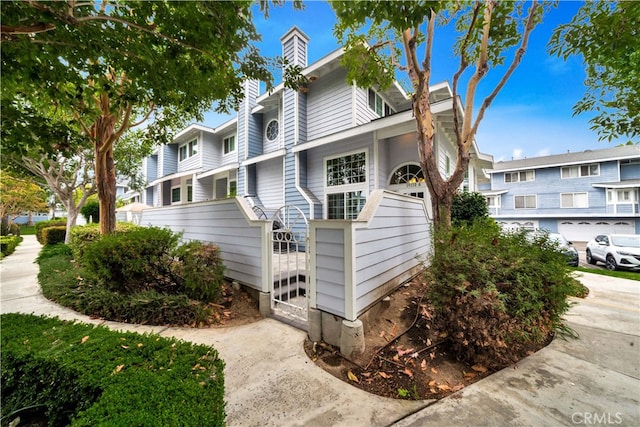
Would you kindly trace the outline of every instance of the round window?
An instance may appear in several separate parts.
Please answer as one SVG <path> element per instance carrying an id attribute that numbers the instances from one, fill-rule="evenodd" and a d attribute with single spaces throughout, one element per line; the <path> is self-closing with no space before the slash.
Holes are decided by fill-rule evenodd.
<path id="1" fill-rule="evenodd" d="M 267 140 L 272 141 L 276 140 L 279 134 L 279 125 L 278 121 L 274 119 L 270 121 L 267 125 L 266 130 L 266 136 Z"/>

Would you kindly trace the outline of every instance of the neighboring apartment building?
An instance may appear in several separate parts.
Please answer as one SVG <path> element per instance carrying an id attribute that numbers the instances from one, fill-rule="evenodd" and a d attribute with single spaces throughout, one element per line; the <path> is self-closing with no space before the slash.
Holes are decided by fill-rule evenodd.
<path id="1" fill-rule="evenodd" d="M 409 98 L 397 84 L 387 90 L 363 89 L 346 82 L 346 70 L 339 64 L 343 51 L 339 49 L 307 67 L 308 37 L 295 26 L 281 38 L 283 54 L 292 64 L 303 66 L 303 73 L 309 80 L 309 86 L 298 92 L 286 89 L 282 83 L 269 93 L 259 94 L 259 83 L 254 81 L 245 82 L 246 97 L 234 119 L 215 128 L 193 125 L 177 134 L 173 142 L 159 148 L 145 162 L 143 169 L 147 177 L 148 186 L 142 196 L 142 202 L 155 207 L 226 198 L 233 195 L 246 196 L 268 214 L 285 205 L 294 205 L 301 209 L 309 219 L 356 219 L 372 190 L 385 189 L 427 198 L 428 193 L 418 161 L 415 126 Z M 432 98 L 437 130 L 436 150 L 443 174 L 451 173 L 456 157 L 453 128 L 451 92 L 447 82 L 432 86 Z M 474 145 L 469 177 L 463 185 L 472 191 L 478 189 L 478 181 L 483 179 L 482 169 L 489 167 L 492 157 L 480 154 Z"/>
<path id="2" fill-rule="evenodd" d="M 538 228 L 560 233 L 572 241 L 584 242 L 601 233 L 621 233 L 640 234 L 640 145 L 627 145 L 610 148 L 498 162 L 488 172 L 491 178 L 491 188 L 480 191 L 487 196 L 490 213 L 496 220 L 510 227 Z"/>

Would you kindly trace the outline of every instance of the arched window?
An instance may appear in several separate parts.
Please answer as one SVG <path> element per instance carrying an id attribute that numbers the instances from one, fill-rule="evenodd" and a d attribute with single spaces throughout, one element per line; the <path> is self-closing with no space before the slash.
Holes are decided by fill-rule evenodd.
<path id="1" fill-rule="evenodd" d="M 420 166 L 416 164 L 406 164 L 399 167 L 391 176 L 389 183 L 389 185 L 409 184 L 420 183 L 424 183 L 425 181 L 424 175 L 422 171 Z"/>

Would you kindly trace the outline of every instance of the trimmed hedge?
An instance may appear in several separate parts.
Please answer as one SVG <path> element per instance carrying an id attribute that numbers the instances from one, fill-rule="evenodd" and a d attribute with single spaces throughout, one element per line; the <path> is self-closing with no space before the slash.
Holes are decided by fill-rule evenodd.
<path id="1" fill-rule="evenodd" d="M 66 234 L 66 225 L 64 226 L 50 226 L 42 229 L 42 240 L 44 245 L 54 245 L 60 243 L 64 243 Z"/>
<path id="2" fill-rule="evenodd" d="M 19 236 L 0 236 L 0 253 L 2 257 L 7 256 L 13 253 L 19 244 L 23 241 L 23 237 Z"/>
<path id="3" fill-rule="evenodd" d="M 36 238 L 40 244 L 45 245 L 45 242 L 43 236 L 43 230 L 49 227 L 56 226 L 66 226 L 66 218 L 57 219 L 37 222 L 35 228 L 35 232 Z"/>
<path id="4" fill-rule="evenodd" d="M 13 421 L 21 408 L 38 407 L 50 426 L 66 425 L 79 426 L 114 425 L 159 426 L 223 426 L 225 422 L 223 362 L 214 348 L 153 335 L 111 331 L 105 327 L 61 321 L 54 318 L 20 314 L 3 314 L 1 318 L 3 332 L 1 339 L 2 419 L 3 423 Z"/>

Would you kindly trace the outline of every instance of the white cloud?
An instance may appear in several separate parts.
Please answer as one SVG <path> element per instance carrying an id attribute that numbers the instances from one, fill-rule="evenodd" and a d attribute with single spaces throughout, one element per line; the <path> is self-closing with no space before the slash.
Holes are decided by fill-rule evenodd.
<path id="1" fill-rule="evenodd" d="M 513 159 L 519 159 L 523 158 L 523 150 L 519 148 L 517 148 L 513 150 Z"/>

